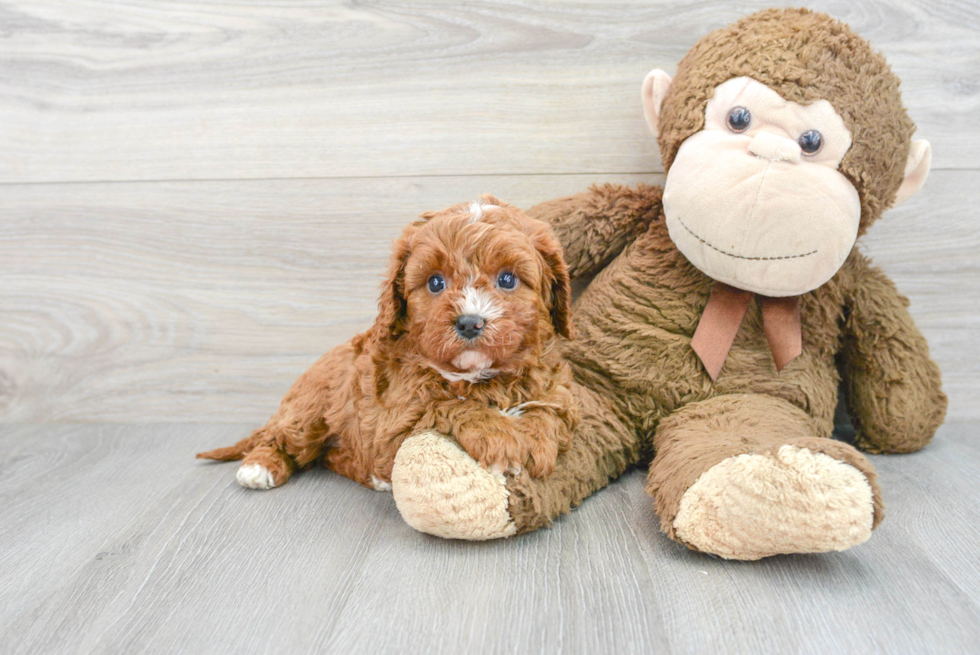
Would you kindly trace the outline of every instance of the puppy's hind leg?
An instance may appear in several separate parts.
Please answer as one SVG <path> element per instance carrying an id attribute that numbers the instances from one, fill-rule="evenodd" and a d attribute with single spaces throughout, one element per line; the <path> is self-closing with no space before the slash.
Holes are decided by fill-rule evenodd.
<path id="1" fill-rule="evenodd" d="M 238 482 L 245 487 L 255 489 L 268 489 L 286 484 L 297 467 L 306 469 L 320 454 L 327 434 L 324 421 L 311 415 L 302 420 L 290 414 L 288 405 L 281 409 L 266 426 L 256 431 L 253 436 L 253 443 L 236 475 Z"/>
<path id="2" fill-rule="evenodd" d="M 295 387 L 281 404 L 279 409 L 266 425 L 253 433 L 252 444 L 237 474 L 237 480 L 244 487 L 256 489 L 267 489 L 284 485 L 297 468 L 305 469 L 320 456 L 328 433 L 326 423 L 322 416 L 324 398 L 311 394 L 297 394 Z"/>
<path id="3" fill-rule="evenodd" d="M 244 460 L 236 475 L 236 479 L 243 487 L 262 490 L 282 486 L 291 476 L 295 466 L 292 458 L 284 453 L 273 443 L 262 443 L 251 450 Z"/>
<path id="4" fill-rule="evenodd" d="M 279 446 L 273 433 L 266 427 L 256 430 L 248 437 L 229 447 L 220 448 L 197 454 L 196 458 L 224 461 L 244 460 L 237 473 L 237 480 L 244 487 L 256 489 L 267 489 L 282 485 L 288 480 L 294 469 L 292 458 L 285 454 Z"/>
<path id="5" fill-rule="evenodd" d="M 334 400 L 338 386 L 350 377 L 349 373 L 353 366 L 353 348 L 348 344 L 344 344 L 323 356 L 295 382 L 280 404 L 279 408 L 265 426 L 254 431 L 251 436 L 230 447 L 222 448 L 198 454 L 198 458 L 226 461 L 244 459 L 236 477 L 243 487 L 266 489 L 283 485 L 297 468 L 306 468 L 320 456 L 324 443 L 329 435 L 325 417 L 331 405 L 344 405 Z"/>

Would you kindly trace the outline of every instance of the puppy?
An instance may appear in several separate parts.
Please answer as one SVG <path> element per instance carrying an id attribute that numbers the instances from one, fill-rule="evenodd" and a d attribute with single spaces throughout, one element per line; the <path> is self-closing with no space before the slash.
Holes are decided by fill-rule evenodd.
<path id="1" fill-rule="evenodd" d="M 374 327 L 324 355 L 295 382 L 268 423 L 234 446 L 197 454 L 198 458 L 221 460 L 245 459 L 236 477 L 244 487 L 267 489 L 284 484 L 296 468 L 306 468 L 319 459 L 332 470 L 373 489 L 389 489 L 394 457 L 401 443 L 417 430 L 434 429 L 453 438 L 475 459 L 495 472 L 525 468 L 532 477 L 545 477 L 553 471 L 558 453 L 568 447 L 579 416 L 569 389 L 572 373 L 560 354 L 558 336 L 571 337 L 569 274 L 558 243 L 547 224 L 526 217 L 519 209 L 486 195 L 480 201 L 426 214 L 406 228 L 396 243 Z"/>

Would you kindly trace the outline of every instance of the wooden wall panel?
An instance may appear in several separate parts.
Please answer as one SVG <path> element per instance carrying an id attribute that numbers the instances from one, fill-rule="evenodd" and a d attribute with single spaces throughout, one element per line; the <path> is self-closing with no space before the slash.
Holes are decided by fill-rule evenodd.
<path id="1" fill-rule="evenodd" d="M 642 118 L 637 94 L 640 81 L 652 66 L 671 70 L 699 36 L 771 1 L 457 2 L 280 3 L 269 0 L 223 0 L 219 2 L 80 0 L 0 0 L 0 421 L 260 421 L 269 413 L 287 386 L 317 355 L 369 325 L 390 242 L 412 215 L 490 191 L 523 205 L 581 190 L 594 181 L 658 181 L 659 156 Z M 811 3 L 845 20 L 883 50 L 902 78 L 910 111 L 935 150 L 935 173 L 923 193 L 875 227 L 864 246 L 901 283 L 945 373 L 954 417 L 980 417 L 972 398 L 978 388 L 977 241 L 975 201 L 980 133 L 975 119 L 980 101 L 980 9 L 976 3 L 860 0 Z"/>
<path id="2" fill-rule="evenodd" d="M 638 99 L 640 83 L 650 68 L 673 69 L 698 37 L 773 1 L 712 2 L 631 0 L 610 3 L 513 1 L 455 2 L 280 3 L 270 0 L 106 2 L 102 0 L 7 0 L 0 5 L 0 182 L 28 182 L 505 174 L 636 173 L 661 171 L 657 150 L 647 134 Z M 980 101 L 980 7 L 972 2 L 819 0 L 808 4 L 843 19 L 883 50 L 903 80 L 907 103 L 924 136 L 934 143 L 938 168 L 974 168 L 980 141 L 975 119 Z"/>
<path id="3" fill-rule="evenodd" d="M 148 421 L 262 422 L 292 381 L 322 352 L 370 325 L 390 243 L 415 214 L 490 192 L 523 206 L 583 189 L 594 181 L 659 182 L 658 176 L 514 176 L 156 183 L 21 185 L 3 187 L 5 205 L 0 241 L 0 421 Z M 863 246 L 912 299 L 912 311 L 930 340 L 952 398 L 951 416 L 976 418 L 980 412 L 974 401 L 980 360 L 977 275 L 980 246 L 972 190 L 980 180 L 977 172 L 939 171 L 910 203 L 887 214 L 872 230 Z"/>

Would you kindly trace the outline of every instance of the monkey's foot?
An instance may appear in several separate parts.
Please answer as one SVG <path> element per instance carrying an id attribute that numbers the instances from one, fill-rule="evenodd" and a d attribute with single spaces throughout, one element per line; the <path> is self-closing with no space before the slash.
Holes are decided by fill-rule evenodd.
<path id="1" fill-rule="evenodd" d="M 856 468 L 831 456 L 790 445 L 785 445 L 768 454 L 741 454 L 724 460 L 704 472 L 682 497 L 673 527 L 679 539 L 700 551 L 715 554 L 727 559 L 754 560 L 777 554 L 841 551 L 866 541 L 871 535 L 875 508 L 872 488 L 864 474 Z"/>
<path id="2" fill-rule="evenodd" d="M 436 432 L 423 432 L 411 437 L 402 443 L 395 457 L 391 484 L 394 500 L 404 520 L 416 530 L 444 538 L 475 540 L 485 540 L 511 536 L 517 529 L 508 509 L 508 492 L 504 475 L 486 470 L 455 443 Z"/>

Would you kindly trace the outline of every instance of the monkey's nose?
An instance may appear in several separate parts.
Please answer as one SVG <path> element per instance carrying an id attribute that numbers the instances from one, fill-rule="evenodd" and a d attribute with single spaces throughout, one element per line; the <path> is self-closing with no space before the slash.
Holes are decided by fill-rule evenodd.
<path id="1" fill-rule="evenodd" d="M 795 164 L 800 162 L 802 154 L 800 147 L 797 143 L 787 138 L 765 131 L 760 131 L 751 141 L 748 146 L 749 152 L 761 158 L 773 161 L 782 161 Z"/>
<path id="2" fill-rule="evenodd" d="M 463 315 L 458 317 L 455 324 L 455 328 L 458 334 L 463 338 L 469 340 L 473 339 L 479 335 L 486 325 L 483 318 L 477 315 Z"/>

